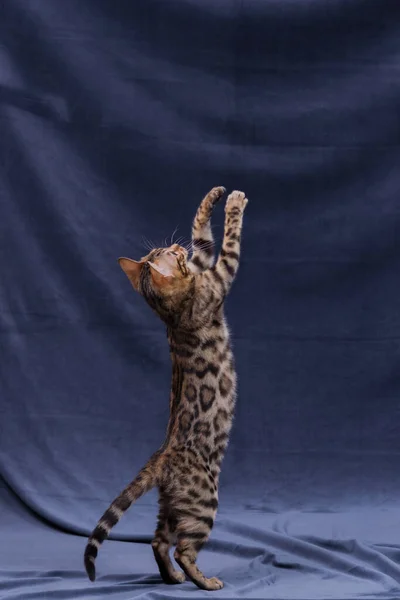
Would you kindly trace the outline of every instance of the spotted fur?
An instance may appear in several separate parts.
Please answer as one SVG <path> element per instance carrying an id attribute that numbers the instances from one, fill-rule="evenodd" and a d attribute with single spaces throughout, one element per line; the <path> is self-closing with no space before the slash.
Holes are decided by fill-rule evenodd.
<path id="1" fill-rule="evenodd" d="M 85 552 L 85 566 L 90 580 L 95 580 L 95 559 L 101 544 L 126 510 L 141 496 L 155 486 L 159 489 L 159 516 L 152 547 L 161 576 L 166 583 L 173 584 L 182 583 L 187 575 L 200 589 L 217 590 L 224 586 L 216 577 L 206 578 L 196 565 L 197 554 L 206 542 L 213 526 L 218 504 L 218 484 L 222 460 L 228 443 L 234 411 L 236 394 L 236 375 L 228 328 L 224 317 L 223 304 L 238 270 L 243 213 L 247 202 L 244 192 L 233 191 L 226 201 L 224 237 L 221 251 L 215 263 L 214 245 L 210 222 L 214 206 L 226 191 L 222 186 L 212 189 L 201 202 L 194 220 L 192 231 L 193 253 L 189 260 L 187 250 L 176 244 L 168 248 L 153 250 L 139 261 L 122 258 L 118 261 L 134 287 L 166 324 L 172 364 L 172 382 L 170 396 L 170 415 L 165 442 L 134 479 L 111 504 L 102 517 L 88 540 Z M 172 564 L 169 552 L 172 545 L 176 546 L 174 557 L 183 572 L 177 570 Z"/>

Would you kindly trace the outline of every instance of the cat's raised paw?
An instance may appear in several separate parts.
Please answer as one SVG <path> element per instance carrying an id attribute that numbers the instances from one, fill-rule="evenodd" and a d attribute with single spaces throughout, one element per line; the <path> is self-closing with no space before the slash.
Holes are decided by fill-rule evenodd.
<path id="1" fill-rule="evenodd" d="M 235 190 L 229 195 L 226 204 L 225 208 L 226 212 L 232 212 L 230 211 L 236 212 L 235 208 L 240 210 L 238 211 L 244 211 L 245 208 L 248 202 L 244 192 Z"/>
<path id="2" fill-rule="evenodd" d="M 204 586 L 204 588 L 202 584 L 203 589 L 207 590 L 208 591 L 214 591 L 219 590 L 223 588 L 224 584 L 221 580 L 216 577 L 213 577 L 208 579 L 204 579 L 204 583 L 203 581 Z"/>
<path id="3" fill-rule="evenodd" d="M 209 193 L 208 197 L 212 204 L 215 205 L 221 198 L 224 194 L 226 190 L 224 186 L 218 186 L 211 189 Z"/>

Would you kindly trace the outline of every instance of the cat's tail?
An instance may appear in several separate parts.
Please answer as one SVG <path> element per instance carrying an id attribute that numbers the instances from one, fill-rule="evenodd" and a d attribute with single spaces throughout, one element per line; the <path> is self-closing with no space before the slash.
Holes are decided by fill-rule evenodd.
<path id="1" fill-rule="evenodd" d="M 94 582 L 96 576 L 95 563 L 99 548 L 103 542 L 109 535 L 111 530 L 118 522 L 123 515 L 137 499 L 152 489 L 157 483 L 161 467 L 160 462 L 161 455 L 157 452 L 147 463 L 137 476 L 121 493 L 111 504 L 99 521 L 89 538 L 86 547 L 84 555 L 84 563 L 89 579 Z"/>

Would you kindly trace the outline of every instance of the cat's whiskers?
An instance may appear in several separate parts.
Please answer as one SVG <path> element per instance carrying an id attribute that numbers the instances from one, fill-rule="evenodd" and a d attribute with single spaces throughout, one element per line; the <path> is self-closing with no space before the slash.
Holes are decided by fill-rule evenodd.
<path id="1" fill-rule="evenodd" d="M 146 250 L 150 251 L 150 252 L 154 249 L 154 245 L 146 236 L 142 235 L 142 242 Z"/>
<path id="2" fill-rule="evenodd" d="M 171 236 L 170 245 L 172 246 L 174 242 L 173 241 L 174 236 L 178 229 L 179 225 L 177 225 L 174 230 Z"/>

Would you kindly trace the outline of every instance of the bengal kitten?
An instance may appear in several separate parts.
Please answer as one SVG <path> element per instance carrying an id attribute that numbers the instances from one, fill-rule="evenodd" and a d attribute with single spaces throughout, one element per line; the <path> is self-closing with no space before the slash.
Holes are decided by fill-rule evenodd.
<path id="1" fill-rule="evenodd" d="M 224 237 L 221 251 L 214 265 L 214 245 L 210 222 L 213 208 L 225 192 L 225 187 L 215 187 L 207 194 L 199 206 L 192 228 L 192 256 L 188 261 L 188 251 L 177 244 L 152 251 L 138 262 L 127 258 L 120 258 L 119 263 L 134 287 L 166 324 L 172 364 L 172 383 L 170 395 L 170 415 L 165 442 L 135 478 L 112 503 L 100 520 L 89 538 L 85 552 L 84 562 L 90 581 L 95 579 L 95 559 L 101 544 L 131 504 L 155 486 L 159 488 L 159 510 L 158 523 L 152 546 L 162 579 L 170 585 L 185 582 L 185 573 L 200 589 L 217 590 L 223 588 L 223 582 L 216 577 L 206 578 L 196 565 L 196 556 L 208 538 L 214 522 L 218 505 L 218 484 L 221 464 L 227 445 L 233 417 L 236 393 L 236 376 L 228 329 L 223 312 L 223 303 L 238 270 L 243 213 L 248 200 L 243 192 L 233 191 L 226 201 Z M 169 548 L 176 544 L 174 558 L 184 573 L 175 569 L 170 559 Z"/>

